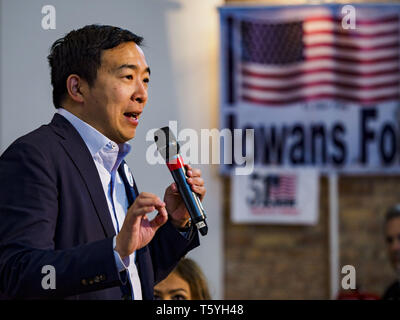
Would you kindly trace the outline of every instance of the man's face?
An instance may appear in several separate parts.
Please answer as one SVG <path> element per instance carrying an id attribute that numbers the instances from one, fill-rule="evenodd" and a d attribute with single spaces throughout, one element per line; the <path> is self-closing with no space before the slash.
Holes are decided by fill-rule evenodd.
<path id="1" fill-rule="evenodd" d="M 400 272 L 400 217 L 398 218 L 394 218 L 388 221 L 386 225 L 386 240 L 389 257 L 392 264 L 396 272 Z"/>
<path id="2" fill-rule="evenodd" d="M 114 48 L 102 52 L 101 65 L 97 72 L 97 77 L 92 87 L 87 87 L 84 93 L 84 102 L 82 119 L 91 125 L 111 140 L 117 143 L 123 143 L 133 138 L 135 135 L 140 116 L 147 101 L 147 94 L 150 71 L 142 51 L 134 42 L 125 42 Z"/>

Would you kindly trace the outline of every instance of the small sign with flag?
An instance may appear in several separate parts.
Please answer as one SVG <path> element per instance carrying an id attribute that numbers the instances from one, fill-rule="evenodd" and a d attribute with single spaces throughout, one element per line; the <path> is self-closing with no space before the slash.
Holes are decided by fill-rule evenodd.
<path id="1" fill-rule="evenodd" d="M 299 169 L 255 168 L 254 172 L 250 175 L 236 176 L 232 176 L 232 221 L 240 223 L 264 223 L 287 224 L 303 224 L 312 225 L 316 224 L 318 220 L 319 202 L 319 175 L 317 170 L 313 169 Z"/>

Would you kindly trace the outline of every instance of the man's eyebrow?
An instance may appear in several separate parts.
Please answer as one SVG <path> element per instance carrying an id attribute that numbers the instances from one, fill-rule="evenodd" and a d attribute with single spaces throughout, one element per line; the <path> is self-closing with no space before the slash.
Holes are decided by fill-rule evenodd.
<path id="1" fill-rule="evenodd" d="M 124 64 L 120 66 L 116 69 L 119 70 L 126 68 L 129 68 L 133 70 L 137 70 L 138 68 L 138 66 L 137 65 L 129 64 Z M 149 76 L 151 72 L 149 67 L 148 66 L 144 71 L 149 73 Z"/>

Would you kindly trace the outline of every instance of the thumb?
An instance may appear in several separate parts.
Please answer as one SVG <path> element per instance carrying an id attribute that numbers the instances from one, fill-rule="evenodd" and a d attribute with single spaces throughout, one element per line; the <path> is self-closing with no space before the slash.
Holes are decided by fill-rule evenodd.
<path id="1" fill-rule="evenodd" d="M 178 193 L 178 188 L 175 182 L 173 183 L 169 186 L 169 188 L 172 192 L 173 193 Z"/>
<path id="2" fill-rule="evenodd" d="M 176 183 L 172 183 L 172 184 L 168 186 L 165 192 L 165 195 L 176 195 L 178 193 L 178 189 Z"/>

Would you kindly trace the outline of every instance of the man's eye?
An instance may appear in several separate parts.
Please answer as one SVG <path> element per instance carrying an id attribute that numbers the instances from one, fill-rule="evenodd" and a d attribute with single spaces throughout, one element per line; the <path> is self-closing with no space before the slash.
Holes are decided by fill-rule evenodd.
<path id="1" fill-rule="evenodd" d="M 124 77 L 130 80 L 134 79 L 133 78 L 133 76 L 131 75 L 127 75 Z"/>
<path id="2" fill-rule="evenodd" d="M 149 83 L 150 79 L 148 78 L 146 78 L 142 81 L 145 83 Z"/>

